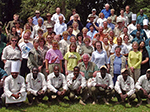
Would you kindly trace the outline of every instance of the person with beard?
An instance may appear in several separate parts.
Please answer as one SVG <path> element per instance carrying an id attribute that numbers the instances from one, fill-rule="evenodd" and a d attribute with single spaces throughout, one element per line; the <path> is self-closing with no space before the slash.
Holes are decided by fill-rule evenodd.
<path id="1" fill-rule="evenodd" d="M 147 103 L 150 104 L 150 86 L 149 88 L 150 82 L 150 69 L 147 69 L 146 74 L 141 76 L 141 78 L 140 76 L 136 84 L 135 85 L 136 90 L 137 89 L 136 93 L 138 101 L 138 104 L 135 106 L 138 107 L 142 104 L 142 98 L 146 98 L 147 99 Z"/>
<path id="2" fill-rule="evenodd" d="M 134 82 L 133 78 L 129 76 L 129 71 L 125 68 L 124 67 L 121 71 L 121 75 L 118 76 L 117 79 L 115 86 L 116 96 L 118 100 L 117 104 L 124 102 L 127 97 L 128 101 L 129 106 L 131 102 L 134 101 L 134 100 L 136 97 L 135 93 L 134 95 L 135 91 L 134 86 Z"/>
<path id="3" fill-rule="evenodd" d="M 30 71 L 28 67 L 27 68 L 27 63 L 29 51 L 33 48 L 33 44 L 29 42 L 30 37 L 28 33 L 25 33 L 23 37 L 24 39 L 25 40 L 18 45 L 22 52 L 21 54 L 22 56 L 22 62 L 20 70 L 20 75 L 24 77 L 26 76 L 24 75 L 30 73 Z"/>
<path id="4" fill-rule="evenodd" d="M 32 105 L 33 101 L 33 98 L 34 96 L 38 104 L 41 100 L 42 100 L 45 95 L 47 88 L 44 74 L 40 73 L 37 67 L 33 67 L 32 69 L 32 73 L 27 74 L 26 80 L 27 88 L 27 95 L 29 103 L 27 104 Z"/>

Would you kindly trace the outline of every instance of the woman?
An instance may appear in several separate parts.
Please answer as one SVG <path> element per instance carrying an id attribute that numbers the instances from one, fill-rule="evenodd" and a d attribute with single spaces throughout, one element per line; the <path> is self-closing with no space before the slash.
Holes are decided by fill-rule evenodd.
<path id="1" fill-rule="evenodd" d="M 69 47 L 69 52 L 66 53 L 64 57 L 65 61 L 65 74 L 68 75 L 70 73 L 72 73 L 74 68 L 78 63 L 81 58 L 78 52 L 76 52 L 77 47 L 76 43 L 71 43 Z"/>
<path id="2" fill-rule="evenodd" d="M 33 23 L 33 17 L 28 17 L 28 19 L 27 19 L 30 26 L 31 27 L 31 31 L 33 31 L 34 24 Z"/>
<path id="3" fill-rule="evenodd" d="M 14 23 L 16 24 L 15 25 L 18 36 L 21 38 L 23 30 L 20 26 L 20 22 L 18 21 Z"/>
<path id="4" fill-rule="evenodd" d="M 133 51 L 130 51 L 128 55 L 128 64 L 130 72 L 130 74 L 134 80 L 135 84 L 136 83 L 140 75 L 141 64 L 142 60 L 142 54 L 139 50 L 138 52 L 138 44 L 135 40 L 135 43 L 134 41 L 132 45 Z"/>
<path id="5" fill-rule="evenodd" d="M 50 49 L 52 48 L 52 42 L 54 38 L 52 36 L 48 35 L 47 34 L 46 40 L 46 44 L 44 45 Z"/>
<path id="6" fill-rule="evenodd" d="M 53 72 L 53 69 L 55 65 L 58 65 L 59 66 L 59 70 L 61 70 L 58 72 L 63 72 L 62 67 L 62 63 L 63 57 L 61 51 L 59 50 L 59 46 L 57 41 L 55 40 L 53 40 L 52 43 L 52 48 L 48 50 L 45 57 L 46 61 L 46 72 L 50 74 L 51 73 Z"/>
<path id="7" fill-rule="evenodd" d="M 7 73 L 9 76 L 11 73 L 11 62 L 14 61 L 20 61 L 21 64 L 21 58 L 22 60 L 21 56 L 21 52 L 18 46 L 17 45 L 18 37 L 12 37 L 10 41 L 10 45 L 6 46 L 3 50 L 2 57 L 2 59 L 5 65 L 4 64 L 4 69 Z"/>
<path id="8" fill-rule="evenodd" d="M 147 51 L 145 47 L 145 42 L 143 41 L 142 40 L 139 44 L 139 49 L 138 50 L 142 53 L 142 57 L 141 68 L 141 75 L 147 74 L 146 73 L 146 72 L 149 67 L 149 56 Z"/>
<path id="9" fill-rule="evenodd" d="M 72 16 L 70 17 L 70 21 L 74 19 L 74 15 L 76 14 L 76 9 L 72 9 Z M 78 17 L 78 20 L 80 20 L 80 17 Z"/>
<path id="10" fill-rule="evenodd" d="M 30 38 L 33 39 L 33 30 L 32 32 L 31 27 L 29 23 L 27 23 L 24 25 L 24 29 L 25 29 L 22 33 L 22 39 L 23 37 L 23 36 L 26 31 L 26 30 L 30 30 L 31 31 Z"/>
<path id="11" fill-rule="evenodd" d="M 12 36 L 13 37 L 17 37 L 17 43 L 19 41 L 19 37 L 17 33 L 16 28 L 14 25 L 11 29 L 11 32 L 8 34 L 7 39 L 7 43 L 10 43 L 11 41 Z"/>
<path id="12" fill-rule="evenodd" d="M 126 46 L 129 52 L 132 48 L 132 44 L 130 42 L 129 44 L 129 39 L 128 35 L 126 35 L 123 37 L 124 43 L 121 43 Z"/>
<path id="13" fill-rule="evenodd" d="M 91 62 L 95 63 L 98 67 L 99 68 L 103 65 L 107 65 L 108 63 L 108 59 L 106 51 L 103 50 L 101 41 L 98 41 L 95 43 L 96 47 L 97 50 L 92 53 Z"/>
<path id="14" fill-rule="evenodd" d="M 87 38 L 91 39 L 91 37 L 87 35 L 88 30 L 85 26 L 82 30 L 83 38 L 84 36 L 83 41 L 86 37 Z"/>
<path id="15" fill-rule="evenodd" d="M 84 44 L 86 45 L 82 46 L 81 47 L 79 50 L 79 54 L 81 55 L 85 53 L 89 54 L 91 56 L 93 51 L 93 47 L 91 45 L 90 47 L 90 42 L 91 42 L 89 38 L 85 38 L 84 40 Z"/>
<path id="16" fill-rule="evenodd" d="M 103 13 L 99 13 L 99 18 L 97 19 L 97 23 L 100 24 L 98 25 L 103 27 L 103 22 L 108 20 L 105 18 L 104 19 L 104 14 Z"/>
<path id="17" fill-rule="evenodd" d="M 108 42 L 108 37 L 106 35 L 103 39 L 103 43 L 102 44 L 103 48 L 106 52 L 108 57 L 110 56 L 111 46 Z"/>
<path id="18" fill-rule="evenodd" d="M 39 71 L 43 73 L 42 69 L 43 65 L 42 51 L 41 53 L 38 49 L 39 44 L 39 40 L 38 39 L 34 39 L 33 42 L 33 44 L 34 48 L 30 50 L 29 54 L 28 55 L 28 60 L 27 65 L 31 72 L 33 68 L 36 67 L 37 67 Z"/>
<path id="19" fill-rule="evenodd" d="M 117 16 L 114 14 L 115 10 L 113 9 L 111 9 L 111 16 L 110 16 L 113 24 L 116 24 L 116 20 Z"/>
<path id="20" fill-rule="evenodd" d="M 77 35 L 80 31 L 78 28 L 78 24 L 79 23 L 75 22 L 71 25 L 73 26 L 73 30 L 72 34 L 76 36 L 77 36 Z"/>
<path id="21" fill-rule="evenodd" d="M 84 45 L 83 38 L 83 36 L 81 32 L 79 33 L 78 33 L 76 37 L 77 37 L 77 41 L 76 42 L 77 46 L 81 46 L 80 47 Z"/>

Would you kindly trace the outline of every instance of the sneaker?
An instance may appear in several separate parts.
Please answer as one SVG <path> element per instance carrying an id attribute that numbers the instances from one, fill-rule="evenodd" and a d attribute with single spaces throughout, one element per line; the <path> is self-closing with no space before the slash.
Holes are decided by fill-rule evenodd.
<path id="1" fill-rule="evenodd" d="M 103 98 L 104 103 L 107 105 L 109 105 L 109 104 L 106 99 L 107 98 Z"/>
<path id="2" fill-rule="evenodd" d="M 81 100 L 78 102 L 83 105 L 87 105 Z"/>
<path id="3" fill-rule="evenodd" d="M 96 103 L 94 100 L 92 104 L 95 105 Z"/>

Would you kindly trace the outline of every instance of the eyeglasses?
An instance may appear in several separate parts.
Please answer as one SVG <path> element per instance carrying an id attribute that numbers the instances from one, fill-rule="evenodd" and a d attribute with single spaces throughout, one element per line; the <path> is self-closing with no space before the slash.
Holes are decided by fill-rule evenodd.
<path id="1" fill-rule="evenodd" d="M 10 40 L 13 42 L 17 42 L 17 40 Z"/>

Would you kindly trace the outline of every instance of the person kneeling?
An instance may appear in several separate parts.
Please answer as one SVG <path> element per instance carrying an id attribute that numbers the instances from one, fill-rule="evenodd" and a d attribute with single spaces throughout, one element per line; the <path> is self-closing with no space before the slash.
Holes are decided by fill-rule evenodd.
<path id="1" fill-rule="evenodd" d="M 37 67 L 33 67 L 32 72 L 32 73 L 27 74 L 26 80 L 27 88 L 27 95 L 29 103 L 27 104 L 32 105 L 33 101 L 33 97 L 35 97 L 35 98 L 38 104 L 39 103 L 40 103 L 45 95 L 45 93 L 47 89 L 45 78 L 44 74 L 40 73 Z"/>
<path id="2" fill-rule="evenodd" d="M 48 92 L 47 90 L 48 101 L 51 102 L 52 95 L 56 95 L 57 97 L 58 102 L 60 102 L 60 100 L 62 100 L 66 93 L 68 88 L 67 85 L 65 77 L 61 72 L 60 74 L 59 67 L 58 65 L 55 65 L 53 69 L 53 72 L 48 75 L 47 78 L 47 82 Z"/>
<path id="3" fill-rule="evenodd" d="M 121 71 L 121 75 L 118 76 L 117 79 L 115 86 L 116 94 L 116 98 L 117 96 L 118 102 L 116 103 L 121 103 L 125 101 L 126 98 L 128 98 L 128 102 L 129 106 L 130 104 L 136 97 L 135 93 L 134 95 L 135 91 L 134 86 L 134 82 L 133 78 L 129 76 L 129 71 L 125 68 L 124 67 Z"/>
<path id="4" fill-rule="evenodd" d="M 75 68 L 74 66 L 74 70 L 73 73 L 68 74 L 67 77 L 67 82 L 69 95 L 68 96 L 71 101 L 74 100 L 75 96 L 76 95 L 80 95 L 82 97 L 79 102 L 80 104 L 85 105 L 87 104 L 84 103 L 87 97 L 87 90 L 85 77 L 83 77 L 80 73 L 80 68 L 76 66 Z"/>
<path id="5" fill-rule="evenodd" d="M 136 93 L 138 101 L 138 104 L 135 106 L 137 107 L 141 105 L 142 103 L 142 99 L 140 98 L 147 98 L 147 103 L 150 104 L 150 80 L 149 82 L 150 78 L 150 69 L 148 69 L 145 75 L 140 76 L 140 77 L 137 82 L 135 86 L 136 90 L 137 89 Z"/>
<path id="6" fill-rule="evenodd" d="M 94 100 L 93 104 L 97 103 L 97 96 L 100 95 L 103 97 L 103 102 L 104 100 L 105 104 L 109 105 L 110 104 L 106 101 L 109 99 L 111 99 L 111 97 L 112 97 L 114 93 L 113 86 L 113 81 L 111 75 L 107 73 L 107 67 L 104 65 L 100 67 L 100 72 L 97 72 L 96 76 L 92 76 L 95 78 L 92 78 L 93 87 L 91 87 L 92 96 Z"/>

